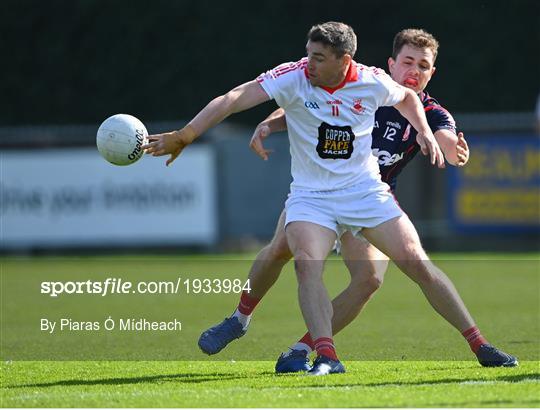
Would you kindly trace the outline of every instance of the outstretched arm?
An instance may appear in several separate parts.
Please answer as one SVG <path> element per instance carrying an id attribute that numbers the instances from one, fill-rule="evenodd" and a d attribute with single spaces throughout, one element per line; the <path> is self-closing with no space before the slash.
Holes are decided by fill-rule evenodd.
<path id="1" fill-rule="evenodd" d="M 250 81 L 239 86 L 233 89 L 226 94 L 218 97 L 213 100 L 202 110 L 183 128 L 179 130 L 161 134 L 151 135 L 148 137 L 149 143 L 143 146 L 147 153 L 157 156 L 170 155 L 166 163 L 167 166 L 174 161 L 186 146 L 190 144 L 199 136 L 210 128 L 218 124 L 232 114 L 246 110 L 269 100 L 270 98 L 257 81 Z"/>
<path id="2" fill-rule="evenodd" d="M 430 156 L 432 166 L 436 164 L 440 168 L 444 167 L 444 157 L 430 128 L 427 121 L 423 107 L 417 95 L 411 90 L 405 87 L 405 98 L 400 102 L 394 106 L 411 124 L 418 132 L 417 137 L 417 143 L 420 145 L 422 153 Z"/>
<path id="3" fill-rule="evenodd" d="M 449 130 L 443 129 L 436 131 L 434 135 L 447 161 L 452 165 L 459 167 L 463 166 L 469 161 L 469 149 L 463 133 L 459 132 L 457 136 Z"/>
<path id="4" fill-rule="evenodd" d="M 264 147 L 263 142 L 271 133 L 287 130 L 287 126 L 285 116 L 285 112 L 281 107 L 268 116 L 265 120 L 258 124 L 250 141 L 250 148 L 265 161 L 268 160 L 268 155 L 272 152 Z"/>

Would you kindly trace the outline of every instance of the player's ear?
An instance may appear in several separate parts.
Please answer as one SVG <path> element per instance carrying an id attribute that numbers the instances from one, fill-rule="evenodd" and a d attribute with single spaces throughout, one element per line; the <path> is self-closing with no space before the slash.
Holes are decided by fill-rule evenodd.
<path id="1" fill-rule="evenodd" d="M 392 70 L 395 63 L 395 60 L 391 57 L 389 57 L 388 60 L 388 68 L 391 73 L 391 69 Z"/>
<path id="2" fill-rule="evenodd" d="M 427 81 L 429 82 L 434 74 L 435 74 L 436 70 L 436 68 L 434 65 L 431 69 L 429 76 Z"/>

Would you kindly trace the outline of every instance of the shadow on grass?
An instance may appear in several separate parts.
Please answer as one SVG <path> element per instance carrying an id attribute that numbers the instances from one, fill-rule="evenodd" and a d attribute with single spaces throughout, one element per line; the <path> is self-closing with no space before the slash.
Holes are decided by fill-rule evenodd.
<path id="1" fill-rule="evenodd" d="M 253 375 L 236 375 L 229 373 L 206 373 L 202 374 L 192 373 L 184 373 L 180 374 L 172 374 L 136 377 L 125 377 L 85 380 L 81 379 L 63 380 L 52 382 L 3 386 L 8 389 L 21 388 L 43 388 L 61 386 L 81 386 L 104 385 L 117 385 L 145 383 L 168 382 L 195 383 L 200 383 L 213 381 L 234 380 L 244 379 L 253 377 Z M 264 372 L 259 375 L 265 375 L 273 374 L 272 372 Z"/>
<path id="2" fill-rule="evenodd" d="M 409 382 L 396 382 L 374 383 L 363 384 L 363 386 L 375 387 L 392 385 L 413 386 L 430 385 L 445 384 L 456 383 L 460 384 L 465 383 L 479 383 L 502 382 L 510 382 L 517 383 L 529 379 L 540 380 L 540 373 L 535 373 L 531 374 L 514 375 L 506 376 L 501 376 L 493 378 L 470 378 L 468 379 L 452 378 L 443 379 L 427 381 Z"/>
<path id="3" fill-rule="evenodd" d="M 523 375 L 515 375 L 505 376 L 501 376 L 496 380 L 502 381 L 515 382 L 519 382 L 528 379 L 533 379 L 539 381 L 540 381 L 540 373 L 531 373 L 533 374 Z"/>
<path id="4" fill-rule="evenodd" d="M 341 383 L 332 384 L 333 387 L 371 387 L 408 386 L 425 386 L 445 384 L 473 384 L 478 383 L 478 384 L 498 382 L 507 382 L 518 383 L 527 380 L 533 380 L 540 381 L 540 373 L 533 373 L 531 374 L 511 375 L 501 376 L 493 378 L 470 378 L 466 379 L 458 378 L 448 378 L 433 380 L 427 380 L 410 382 L 404 381 L 394 381 L 375 383 Z M 322 378 L 313 378 L 313 384 L 300 384 L 297 386 L 281 386 L 284 388 L 295 388 L 318 389 L 322 387 L 327 387 L 329 383 L 321 383 L 328 379 Z M 288 375 L 282 375 L 281 377 L 287 378 Z"/>
<path id="5" fill-rule="evenodd" d="M 245 375 L 237 375 L 229 373 L 187 373 L 159 375 L 136 377 L 126 377 L 110 378 L 86 380 L 82 379 L 62 380 L 52 382 L 27 384 L 5 386 L 3 387 L 9 389 L 24 388 L 44 388 L 62 386 L 118 385 L 148 383 L 166 382 L 183 383 L 199 383 L 229 380 L 255 379 L 261 376 L 275 376 L 274 372 L 261 372 L 261 373 Z M 424 386 L 444 384 L 482 383 L 501 382 L 507 382 L 518 383 L 525 380 L 536 380 L 540 381 L 540 373 L 531 373 L 533 374 L 511 375 L 500 376 L 493 378 L 471 378 L 467 379 L 455 378 L 449 378 L 434 380 L 428 380 L 411 382 L 395 381 L 376 383 L 353 383 L 335 384 L 334 387 L 376 387 L 399 386 Z M 305 384 L 301 383 L 295 386 L 286 385 L 278 386 L 274 383 L 269 383 L 269 387 L 294 388 L 305 389 L 327 387 L 327 382 L 331 380 L 324 377 L 320 378 L 307 378 L 304 380 L 311 380 L 315 383 Z M 282 375 L 284 380 L 289 378 L 288 375 Z M 291 374 L 289 375 L 298 377 L 301 374 Z M 279 377 L 276 380 L 283 378 Z"/>

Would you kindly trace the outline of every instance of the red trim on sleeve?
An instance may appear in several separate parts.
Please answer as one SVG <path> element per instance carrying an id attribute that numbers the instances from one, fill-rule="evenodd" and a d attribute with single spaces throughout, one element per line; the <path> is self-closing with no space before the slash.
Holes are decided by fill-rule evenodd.
<path id="1" fill-rule="evenodd" d="M 306 70 L 307 64 L 307 60 L 308 59 L 304 58 L 294 63 L 291 63 L 287 65 L 281 67 L 275 68 L 272 72 L 273 74 L 276 78 L 287 73 L 298 69 L 302 69 Z"/>

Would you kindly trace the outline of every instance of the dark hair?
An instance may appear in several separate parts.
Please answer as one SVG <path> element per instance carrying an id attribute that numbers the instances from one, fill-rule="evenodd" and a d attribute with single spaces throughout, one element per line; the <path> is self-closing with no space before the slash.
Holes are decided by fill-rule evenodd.
<path id="1" fill-rule="evenodd" d="M 429 48 L 433 52 L 434 60 L 436 59 L 438 51 L 439 44 L 433 35 L 422 29 L 409 28 L 399 31 L 394 38 L 392 56 L 394 60 L 396 59 L 403 46 L 408 45 L 417 48 Z"/>
<path id="2" fill-rule="evenodd" d="M 325 45 L 332 47 L 334 53 L 337 57 L 341 57 L 345 54 L 349 54 L 353 58 L 356 51 L 357 43 L 357 39 L 353 29 L 345 23 L 337 22 L 327 22 L 313 26 L 309 31 L 307 37 L 308 40 L 314 42 L 319 42 Z"/>

